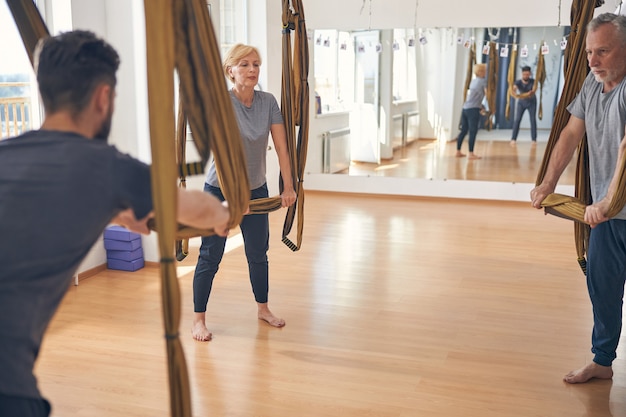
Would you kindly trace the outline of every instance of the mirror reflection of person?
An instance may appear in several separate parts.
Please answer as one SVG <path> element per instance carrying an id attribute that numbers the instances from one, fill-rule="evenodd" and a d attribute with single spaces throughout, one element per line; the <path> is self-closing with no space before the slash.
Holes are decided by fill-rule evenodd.
<path id="1" fill-rule="evenodd" d="M 486 77 L 486 64 L 475 64 L 473 68 L 475 77 L 471 81 L 467 98 L 463 106 L 462 112 L 461 129 L 456 139 L 457 144 L 455 157 L 465 157 L 466 155 L 460 151 L 465 137 L 469 131 L 469 144 L 468 142 L 469 154 L 468 159 L 480 159 L 480 157 L 474 153 L 474 149 L 481 113 L 483 99 L 485 98 L 487 84 Z"/>
<path id="2" fill-rule="evenodd" d="M 606 217 L 610 203 L 617 190 L 621 169 L 626 153 L 626 17 L 605 12 L 589 22 L 585 49 L 590 70 L 579 93 L 567 109 L 571 115 L 567 124 L 560 134 L 550 158 L 544 179 L 530 194 L 533 207 L 540 209 L 542 201 L 553 192 L 564 170 L 568 165 L 585 134 L 588 140 L 590 181 L 593 204 L 585 208 L 584 219 L 591 227 L 587 252 L 587 284 L 593 311 L 593 328 L 591 339 L 593 358 L 592 362 L 565 375 L 564 380 L 569 383 L 584 383 L 594 378 L 609 379 L 613 376 L 612 363 L 615 359 L 622 327 L 622 310 L 624 290 L 626 279 L 626 207 L 611 219 Z"/>
<path id="3" fill-rule="evenodd" d="M 531 139 L 535 144 L 537 139 L 537 123 L 536 119 L 537 107 L 537 100 L 535 92 L 537 88 L 536 81 L 531 76 L 531 68 L 525 65 L 522 69 L 522 75 L 521 79 L 516 80 L 512 88 L 518 96 L 516 106 L 515 117 L 512 131 L 511 142 L 512 146 L 516 143 L 523 114 L 527 111 L 530 119 L 531 131 Z"/>
<path id="4" fill-rule="evenodd" d="M 72 31 L 40 41 L 35 54 L 37 81 L 45 112 L 41 128 L 0 142 L 0 416 L 45 417 L 50 414 L 50 404 L 41 395 L 33 371 L 46 329 L 68 289 L 81 262 L 109 223 L 117 223 L 137 232 L 149 234 L 147 222 L 153 215 L 150 167 L 107 144 L 113 114 L 117 71 L 120 61 L 117 52 L 108 44 L 88 31 Z M 177 221 L 197 228 L 214 228 L 225 236 L 229 215 L 228 209 L 217 199 L 199 190 L 178 190 Z"/>
<path id="5" fill-rule="evenodd" d="M 268 190 L 266 180 L 266 157 L 270 132 L 277 154 L 283 186 L 281 195 L 282 207 L 287 207 L 295 203 L 296 196 L 292 181 L 290 160 L 287 147 L 286 132 L 278 103 L 272 94 L 256 90 L 259 78 L 261 59 L 259 51 L 252 46 L 237 44 L 230 49 L 225 57 L 223 65 L 224 73 L 233 84 L 230 94 L 237 119 L 246 154 L 247 171 L 251 189 L 251 199 L 268 198 Z M 257 304 L 258 318 L 275 327 L 282 327 L 286 324 L 283 319 L 275 316 L 268 307 L 268 297 L 269 287 L 268 268 L 269 220 L 267 214 L 245 215 L 240 225 L 242 233 L 252 289 Z M 194 305 L 194 318 L 192 326 L 192 337 L 199 341 L 208 341 L 213 338 L 206 325 L 206 310 L 214 278 L 224 253 L 226 238 L 219 236 L 203 237 L 193 281 Z M 214 162 L 209 168 L 204 190 L 224 200 Z"/>

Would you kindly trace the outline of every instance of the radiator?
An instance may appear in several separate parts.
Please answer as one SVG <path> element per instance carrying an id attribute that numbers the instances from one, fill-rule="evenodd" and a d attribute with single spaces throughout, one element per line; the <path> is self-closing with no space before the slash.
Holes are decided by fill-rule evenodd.
<path id="1" fill-rule="evenodd" d="M 391 141 L 392 149 L 396 149 L 401 147 L 405 145 L 405 114 L 397 114 L 392 117 L 392 137 Z"/>
<path id="2" fill-rule="evenodd" d="M 323 173 L 335 173 L 349 168 L 351 159 L 350 152 L 351 145 L 350 140 L 350 130 L 347 126 L 346 128 L 328 131 L 322 134 L 323 150 Z"/>
<path id="3" fill-rule="evenodd" d="M 417 111 L 410 112 L 404 113 L 405 119 L 405 123 L 404 130 L 405 128 L 404 143 L 405 145 L 419 138 L 419 112 Z"/>

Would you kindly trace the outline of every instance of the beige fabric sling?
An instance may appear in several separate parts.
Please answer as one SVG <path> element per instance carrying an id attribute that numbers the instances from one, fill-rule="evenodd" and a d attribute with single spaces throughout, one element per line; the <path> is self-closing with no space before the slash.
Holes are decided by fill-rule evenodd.
<path id="1" fill-rule="evenodd" d="M 603 4 L 603 0 L 573 0 L 571 10 L 571 30 L 565 54 L 565 63 L 564 67 L 565 81 L 561 97 L 556 108 L 552 127 L 540 170 L 536 181 L 537 185 L 541 184 L 546 173 L 549 160 L 561 132 L 567 124 L 570 115 L 566 108 L 579 92 L 587 75 L 588 71 L 585 49 L 586 27 L 593 17 L 594 9 Z M 584 207 L 591 203 L 589 175 L 587 141 L 585 136 L 578 147 L 578 157 L 576 173 L 575 194 L 574 198 L 560 195 L 552 195 L 544 201 L 543 205 L 547 213 L 553 214 L 574 220 L 576 250 L 579 264 L 586 274 L 586 256 L 590 227 L 583 222 Z M 611 206 L 623 207 L 624 201 L 618 199 L 617 193 Z"/>

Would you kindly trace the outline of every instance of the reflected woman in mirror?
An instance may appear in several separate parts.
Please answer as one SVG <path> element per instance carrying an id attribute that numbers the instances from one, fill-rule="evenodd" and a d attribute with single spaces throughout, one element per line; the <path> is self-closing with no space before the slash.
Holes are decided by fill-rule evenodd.
<path id="1" fill-rule="evenodd" d="M 467 98 L 463 106 L 462 112 L 461 129 L 457 137 L 457 146 L 456 157 L 465 157 L 466 155 L 460 151 L 465 137 L 469 133 L 469 159 L 480 159 L 480 157 L 473 152 L 481 114 L 482 103 L 486 93 L 487 82 L 486 79 L 486 64 L 475 64 L 473 68 L 475 78 L 471 81 Z"/>

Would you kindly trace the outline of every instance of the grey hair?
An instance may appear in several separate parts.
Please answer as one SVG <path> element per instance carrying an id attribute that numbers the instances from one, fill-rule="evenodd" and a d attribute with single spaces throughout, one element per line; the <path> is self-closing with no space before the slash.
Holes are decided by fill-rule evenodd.
<path id="1" fill-rule="evenodd" d="M 596 31 L 600 26 L 605 24 L 609 24 L 613 25 L 619 34 L 621 39 L 621 44 L 626 46 L 626 16 L 622 15 L 618 15 L 613 13 L 603 13 L 591 20 L 587 26 L 587 31 Z"/>

